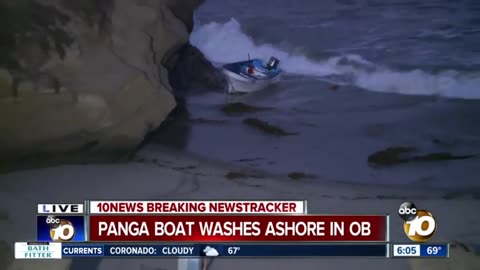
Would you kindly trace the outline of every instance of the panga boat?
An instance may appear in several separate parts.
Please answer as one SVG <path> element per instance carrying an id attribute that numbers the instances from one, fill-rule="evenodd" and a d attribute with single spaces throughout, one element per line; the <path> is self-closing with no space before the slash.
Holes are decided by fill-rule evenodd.
<path id="1" fill-rule="evenodd" d="M 260 90 L 277 81 L 280 77 L 282 70 L 278 68 L 279 60 L 273 57 L 271 57 L 265 66 L 260 59 L 255 59 L 239 62 L 227 64 L 223 66 L 223 71 L 227 78 L 229 86 L 228 87 L 228 93 L 248 93 Z"/>

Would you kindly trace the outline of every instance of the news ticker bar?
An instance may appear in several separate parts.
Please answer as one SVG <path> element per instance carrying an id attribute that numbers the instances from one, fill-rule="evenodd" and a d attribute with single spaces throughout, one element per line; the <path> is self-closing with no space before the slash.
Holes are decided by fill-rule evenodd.
<path id="1" fill-rule="evenodd" d="M 42 242 L 52 241 L 57 242 L 149 242 L 153 243 L 164 242 L 175 243 L 184 242 L 197 243 L 278 242 L 389 242 L 389 216 L 384 214 L 358 215 L 325 215 L 307 214 L 307 201 L 85 201 L 85 204 L 37 204 L 37 241 Z"/>
<path id="2" fill-rule="evenodd" d="M 390 257 L 390 243 L 339 244 L 179 244 L 175 245 L 151 244 L 112 244 L 90 243 L 67 243 L 49 242 L 34 243 L 23 242 L 15 244 L 15 259 L 55 259 L 81 257 L 195 257 L 293 257 L 369 257 L 386 258 Z M 418 257 L 447 258 L 449 253 L 449 244 L 415 244 L 411 245 L 399 244 L 392 245 L 393 257 Z"/>
<path id="3" fill-rule="evenodd" d="M 43 203 L 37 204 L 37 214 L 87 214 L 91 215 L 102 214 L 190 214 L 217 214 L 221 213 L 226 214 L 307 214 L 307 202 L 299 200 L 292 201 L 282 200 L 277 200 L 267 201 L 263 200 L 221 201 L 214 200 L 210 201 L 201 201 L 199 200 L 187 201 L 108 201 L 87 201 L 83 203 L 68 204 L 62 203 L 53 204 L 51 203 Z"/>

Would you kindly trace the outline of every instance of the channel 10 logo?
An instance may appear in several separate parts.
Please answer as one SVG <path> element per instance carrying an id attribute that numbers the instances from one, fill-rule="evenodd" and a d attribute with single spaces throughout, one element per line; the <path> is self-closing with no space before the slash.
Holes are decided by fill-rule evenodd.
<path id="1" fill-rule="evenodd" d="M 50 228 L 50 236 L 53 241 L 70 241 L 74 238 L 75 234 L 75 229 L 73 225 L 70 221 L 53 216 L 48 216 L 46 219 L 46 223 Z"/>
<path id="2" fill-rule="evenodd" d="M 73 242 L 84 241 L 85 236 L 84 227 L 84 216 L 58 216 L 50 215 L 48 216 L 37 216 L 37 240 L 40 241 L 51 242 L 49 241 L 58 242 Z"/>
<path id="3" fill-rule="evenodd" d="M 433 237 L 436 232 L 437 228 L 437 224 L 435 219 L 429 211 L 425 210 L 420 210 L 411 202 L 405 202 L 400 205 L 398 212 L 400 217 L 404 220 L 404 231 L 407 237 L 411 240 L 415 242 L 425 242 L 429 240 Z"/>

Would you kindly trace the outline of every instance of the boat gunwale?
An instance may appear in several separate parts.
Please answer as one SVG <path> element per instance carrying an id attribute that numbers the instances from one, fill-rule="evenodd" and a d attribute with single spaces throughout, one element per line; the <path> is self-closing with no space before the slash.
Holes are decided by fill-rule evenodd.
<path id="1" fill-rule="evenodd" d="M 273 73 L 273 76 L 269 74 L 265 74 L 268 76 L 262 78 L 262 77 L 251 76 L 242 72 L 241 71 L 241 66 L 250 62 L 252 62 L 256 59 L 252 60 L 242 61 L 223 65 L 222 68 L 227 71 L 232 73 L 254 81 L 257 80 L 272 80 L 274 79 L 282 73 L 282 69 L 276 69 L 278 72 Z"/>

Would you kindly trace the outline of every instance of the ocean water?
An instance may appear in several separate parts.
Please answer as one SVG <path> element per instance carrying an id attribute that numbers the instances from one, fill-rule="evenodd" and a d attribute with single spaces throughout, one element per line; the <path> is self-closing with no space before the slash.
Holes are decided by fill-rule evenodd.
<path id="1" fill-rule="evenodd" d="M 272 54 L 281 60 L 282 67 L 287 73 L 315 76 L 334 81 L 339 84 L 352 84 L 367 90 L 418 95 L 436 95 L 469 99 L 480 99 L 480 2 L 473 0 L 456 1 L 438 0 L 415 1 L 403 0 L 328 0 L 324 1 L 308 0 L 266 0 L 258 1 L 208 0 L 196 14 L 196 28 L 190 40 L 213 61 L 222 63 L 245 59 L 249 53 L 252 57 L 269 58 Z"/>
<path id="2" fill-rule="evenodd" d="M 182 126 L 183 148 L 187 151 L 210 158 L 284 175 L 294 171 L 317 175 L 320 180 L 390 185 L 395 184 L 411 184 L 419 187 L 480 188 L 480 158 L 435 162 L 418 162 L 383 168 L 373 167 L 368 164 L 368 156 L 377 151 L 394 146 L 415 147 L 419 154 L 446 152 L 455 155 L 480 155 L 480 18 L 480 1 L 467 1 L 345 0 L 266 0 L 258 1 L 208 0 L 195 14 L 196 24 L 190 40 L 216 65 L 246 59 L 248 55 L 265 59 L 276 56 L 285 74 L 279 83 L 267 89 L 246 96 L 228 97 L 223 91 L 191 95 L 186 99 L 190 117 L 221 121 L 190 122 Z M 294 133 L 294 136 L 278 137 L 265 134 L 241 123 L 247 117 L 255 117 Z M 231 117 L 223 114 L 220 109 L 224 104 L 236 101 L 267 107 L 272 110 Z M 332 89 L 332 83 L 340 87 Z"/>

